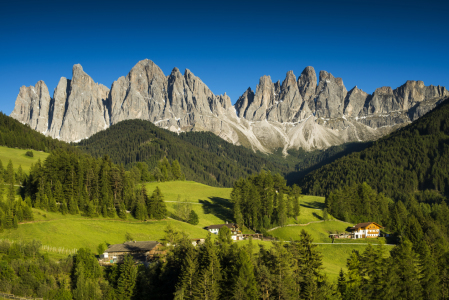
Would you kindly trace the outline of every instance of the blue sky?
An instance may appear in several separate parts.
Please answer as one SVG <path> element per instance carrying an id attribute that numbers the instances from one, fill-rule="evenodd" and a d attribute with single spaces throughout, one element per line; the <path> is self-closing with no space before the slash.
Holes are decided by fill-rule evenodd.
<path id="1" fill-rule="evenodd" d="M 138 61 L 147 58 L 153 60 L 167 76 L 175 66 L 182 71 L 187 68 L 202 79 L 215 94 L 228 93 L 233 103 L 250 86 L 254 91 L 261 75 L 270 75 L 273 81 L 283 80 L 287 71 L 293 70 L 297 77 L 307 65 L 313 66 L 318 73 L 322 69 L 342 78 L 348 91 L 356 85 L 370 94 L 379 86 L 397 87 L 409 80 L 423 80 L 425 84 L 449 86 L 449 4 L 445 1 L 354 1 L 350 0 L 330 1 L 172 1 L 39 1 L 0 1 L 0 110 L 7 114 L 11 114 L 20 87 L 32 85 L 43 79 L 49 88 L 51 96 L 61 76 L 70 78 L 73 64 L 79 63 L 94 80 L 109 87 L 119 76 L 125 76 Z"/>

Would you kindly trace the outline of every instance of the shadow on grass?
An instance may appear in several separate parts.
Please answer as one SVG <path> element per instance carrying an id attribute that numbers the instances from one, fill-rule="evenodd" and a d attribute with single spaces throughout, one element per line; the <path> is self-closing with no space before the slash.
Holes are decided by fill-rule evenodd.
<path id="1" fill-rule="evenodd" d="M 314 212 L 311 214 L 318 219 L 321 220 L 323 220 L 323 217 Z"/>
<path id="2" fill-rule="evenodd" d="M 204 214 L 211 214 L 223 220 L 225 220 L 231 222 L 233 221 L 232 203 L 228 200 L 224 198 L 218 197 L 208 197 L 209 200 L 203 200 L 199 199 L 199 203 L 203 204 L 202 205 L 203 210 Z"/>
<path id="3" fill-rule="evenodd" d="M 299 205 L 307 208 L 316 209 L 324 209 L 325 207 L 325 203 L 316 201 L 312 201 L 310 202 L 306 202 Z"/>

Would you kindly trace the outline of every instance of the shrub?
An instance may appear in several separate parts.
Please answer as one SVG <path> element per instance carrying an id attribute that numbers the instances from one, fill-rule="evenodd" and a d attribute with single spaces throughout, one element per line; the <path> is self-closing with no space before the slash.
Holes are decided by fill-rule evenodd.
<path id="1" fill-rule="evenodd" d="M 30 157 L 34 157 L 34 155 L 32 151 L 27 151 L 25 154 L 25 155 Z"/>

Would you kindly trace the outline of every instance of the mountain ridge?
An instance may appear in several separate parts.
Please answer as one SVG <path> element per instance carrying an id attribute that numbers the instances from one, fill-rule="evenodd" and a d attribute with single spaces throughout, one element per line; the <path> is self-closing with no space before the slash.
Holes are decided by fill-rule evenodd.
<path id="1" fill-rule="evenodd" d="M 187 68 L 183 74 L 175 67 L 167 77 L 153 61 L 146 59 L 137 63 L 126 76 L 122 76 L 113 82 L 110 89 L 94 81 L 78 64 L 73 66 L 72 79 L 61 78 L 52 98 L 43 80 L 30 87 L 21 86 L 11 117 L 46 135 L 69 142 L 80 141 L 123 120 L 134 119 L 148 120 L 160 127 L 176 132 L 209 131 L 234 144 L 247 146 L 255 151 L 269 153 L 280 147 L 286 156 L 288 149 L 303 149 L 307 151 L 324 148 L 349 142 L 375 140 L 418 118 L 430 110 L 449 94 L 445 87 L 426 85 L 421 81 L 409 81 L 394 90 L 390 87 L 380 87 L 371 95 L 355 87 L 348 92 L 342 79 L 320 70 L 318 79 L 313 67 L 306 67 L 297 79 L 292 70 L 288 71 L 284 80 L 273 83 L 270 76 L 261 76 L 255 92 L 249 87 L 239 98 L 233 106 L 227 94 L 216 95 L 197 77 Z"/>

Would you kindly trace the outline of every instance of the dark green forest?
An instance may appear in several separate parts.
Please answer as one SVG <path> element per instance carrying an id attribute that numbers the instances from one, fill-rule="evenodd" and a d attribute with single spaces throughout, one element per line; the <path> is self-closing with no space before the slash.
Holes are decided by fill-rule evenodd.
<path id="1" fill-rule="evenodd" d="M 4 146 L 12 148 L 28 149 L 32 149 L 40 151 L 49 152 L 55 149 L 63 149 L 72 148 L 69 144 L 43 135 L 30 128 L 30 126 L 22 124 L 18 121 L 0 112 L 0 146 Z"/>
<path id="2" fill-rule="evenodd" d="M 334 190 L 355 184 L 366 182 L 378 192 L 381 192 L 390 197 L 401 197 L 411 192 L 429 189 L 438 191 L 445 195 L 449 195 L 449 100 L 446 100 L 437 108 L 411 124 L 373 143 L 373 145 L 360 152 L 356 152 L 339 159 L 316 170 L 299 181 L 299 185 L 306 194 L 321 195 L 327 196 Z"/>
<path id="3" fill-rule="evenodd" d="M 78 144 L 79 148 L 95 157 L 100 157 L 107 154 L 115 164 L 124 164 L 125 168 L 129 168 L 138 162 L 145 162 L 150 170 L 154 169 L 162 158 L 166 157 L 170 160 L 177 160 L 181 166 L 187 180 L 192 180 L 214 186 L 231 187 L 236 179 L 265 169 L 286 174 L 289 170 L 287 166 L 271 162 L 266 158 L 255 154 L 252 150 L 231 144 L 211 133 L 201 132 L 193 132 L 177 134 L 157 127 L 150 122 L 141 120 L 127 120 L 112 126 L 106 130 L 98 133 Z"/>

